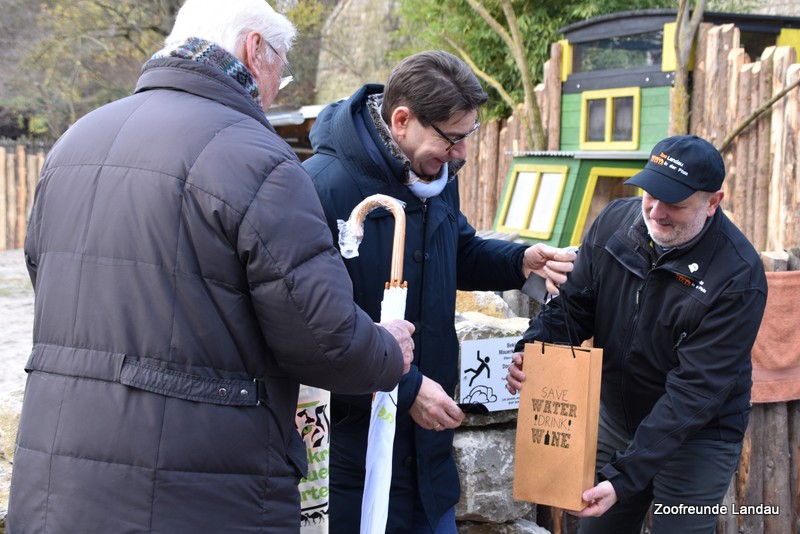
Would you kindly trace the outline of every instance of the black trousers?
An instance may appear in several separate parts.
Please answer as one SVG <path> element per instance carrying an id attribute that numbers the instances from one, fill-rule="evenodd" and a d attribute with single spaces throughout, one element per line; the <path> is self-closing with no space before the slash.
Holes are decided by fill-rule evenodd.
<path id="1" fill-rule="evenodd" d="M 701 513 L 713 509 L 713 505 L 724 504 L 730 510 L 730 503 L 721 503 L 739 462 L 742 444 L 715 440 L 698 439 L 687 441 L 665 465 L 647 489 L 624 503 L 618 502 L 599 518 L 586 518 L 581 521 L 579 533 L 584 534 L 640 534 L 645 517 L 652 504 L 653 508 L 652 534 L 711 534 L 715 532 L 718 513 Z M 598 440 L 597 469 L 608 463 L 615 451 L 626 449 L 632 438 L 606 418 L 601 411 Z"/>

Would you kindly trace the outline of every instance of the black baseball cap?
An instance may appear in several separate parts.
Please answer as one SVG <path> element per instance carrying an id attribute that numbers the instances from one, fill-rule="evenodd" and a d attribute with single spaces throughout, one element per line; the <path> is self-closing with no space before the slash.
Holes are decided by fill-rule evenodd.
<path id="1" fill-rule="evenodd" d="M 697 191 L 716 192 L 720 189 L 725 176 L 725 168 L 721 154 L 711 143 L 695 135 L 681 135 L 667 138 L 656 144 L 644 169 L 624 183 L 640 187 L 656 199 L 669 204 L 679 203 Z"/>

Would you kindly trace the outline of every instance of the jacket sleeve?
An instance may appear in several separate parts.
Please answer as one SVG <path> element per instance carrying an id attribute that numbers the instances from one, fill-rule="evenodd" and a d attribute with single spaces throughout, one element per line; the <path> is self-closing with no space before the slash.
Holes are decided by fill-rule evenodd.
<path id="1" fill-rule="evenodd" d="M 611 482 L 620 501 L 624 501 L 645 488 L 657 473 L 684 442 L 709 422 L 732 392 L 736 394 L 744 372 L 749 389 L 750 358 L 751 350 L 758 331 L 766 302 L 766 292 L 756 289 L 726 293 L 709 309 L 700 326 L 686 337 L 677 348 L 678 365 L 666 375 L 666 391 L 656 403 L 650 413 L 639 425 L 627 450 L 616 453 L 608 464 L 599 468 L 600 477 Z"/>
<path id="2" fill-rule="evenodd" d="M 40 179 L 36 185 L 35 196 L 30 215 L 26 232 L 24 244 L 24 255 L 26 266 L 34 291 L 37 283 L 37 279 L 39 256 L 39 247 L 38 240 L 42 213 L 40 207 L 39 197 L 43 194 L 43 190 L 47 181 Z M 47 167 L 47 159 L 42 172 L 42 177 Z"/>
<path id="3" fill-rule="evenodd" d="M 543 341 L 549 343 L 578 345 L 593 336 L 595 305 L 594 292 L 592 288 L 592 264 L 593 260 L 591 243 L 596 230 L 594 225 L 587 234 L 574 263 L 574 269 L 568 276 L 567 282 L 559 288 L 559 295 L 543 306 L 540 312 L 530 320 L 529 327 L 515 346 L 515 352 L 524 351 L 524 344 L 536 341 Z"/>
<path id="4" fill-rule="evenodd" d="M 38 266 L 38 252 L 36 244 L 36 236 L 38 232 L 37 228 L 39 215 L 38 210 L 34 207 L 28 227 L 24 245 L 24 255 L 26 266 L 33 288 L 36 289 Z"/>
<path id="5" fill-rule="evenodd" d="M 245 215 L 239 234 L 239 253 L 246 265 L 252 301 L 265 339 L 279 367 L 300 382 L 339 393 L 356 394 L 392 389 L 402 375 L 403 359 L 398 344 L 386 330 L 375 325 L 368 315 L 354 304 L 352 284 L 326 224 L 320 202 L 308 176 L 298 161 L 288 160 L 275 167 L 263 183 Z"/>
<path id="6" fill-rule="evenodd" d="M 460 290 L 471 291 L 509 290 L 521 288 L 525 281 L 522 268 L 522 261 L 527 245 L 496 239 L 485 239 L 477 236 L 475 230 L 461 211 L 457 211 L 458 230 L 457 286 Z"/>

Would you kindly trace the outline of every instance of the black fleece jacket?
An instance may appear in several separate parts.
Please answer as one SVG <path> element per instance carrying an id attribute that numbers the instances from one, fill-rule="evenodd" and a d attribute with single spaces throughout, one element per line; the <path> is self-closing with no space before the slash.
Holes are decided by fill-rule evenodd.
<path id="1" fill-rule="evenodd" d="M 751 382 L 751 349 L 762 319 L 767 293 L 766 277 L 756 250 L 719 208 L 700 235 L 691 245 L 656 256 L 641 213 L 641 198 L 614 200 L 600 215 L 585 237 L 573 272 L 557 297 L 534 319 L 519 345 L 534 340 L 561 342 L 570 341 L 564 319 L 564 300 L 579 340 L 571 339 L 573 343 L 594 337 L 594 345 L 604 349 L 601 406 L 606 416 L 634 436 L 628 450 L 618 451 L 607 465 L 597 465 L 599 476 L 612 482 L 620 502 L 645 489 L 658 471 L 687 439 L 704 438 L 735 442 L 742 439 L 748 423 Z"/>

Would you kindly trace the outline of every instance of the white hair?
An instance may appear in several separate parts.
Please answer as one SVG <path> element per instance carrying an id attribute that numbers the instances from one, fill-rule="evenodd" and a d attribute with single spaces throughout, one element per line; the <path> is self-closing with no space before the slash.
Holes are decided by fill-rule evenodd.
<path id="1" fill-rule="evenodd" d="M 198 38 L 213 42 L 235 55 L 249 32 L 256 31 L 261 34 L 263 39 L 276 50 L 290 51 L 296 35 L 296 27 L 283 15 L 278 13 L 264 0 L 186 0 L 178 13 L 171 33 L 165 40 L 165 48 L 178 45 L 192 37 Z M 273 62 L 274 52 L 265 46 L 268 61 Z"/>

